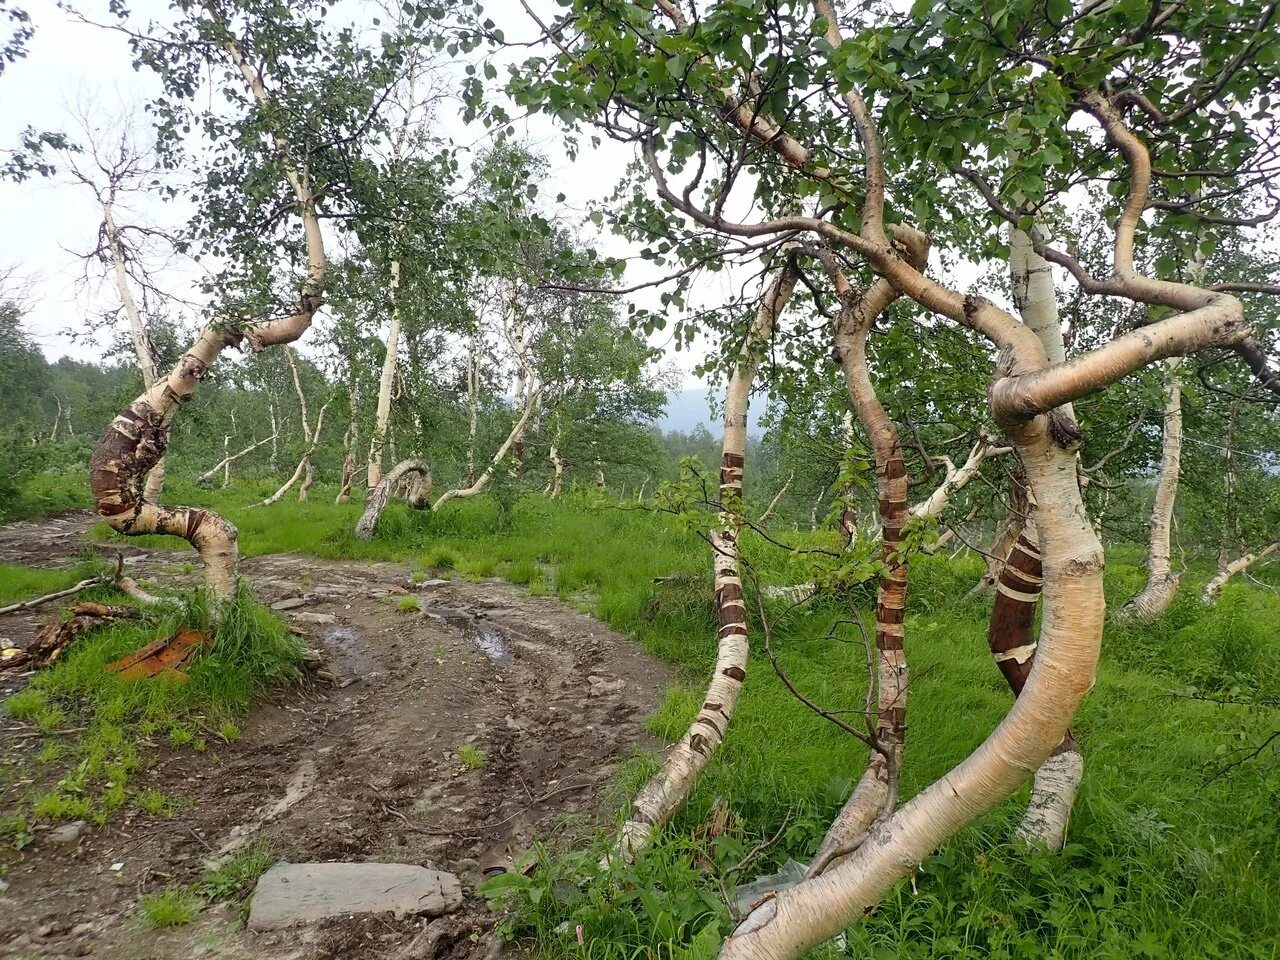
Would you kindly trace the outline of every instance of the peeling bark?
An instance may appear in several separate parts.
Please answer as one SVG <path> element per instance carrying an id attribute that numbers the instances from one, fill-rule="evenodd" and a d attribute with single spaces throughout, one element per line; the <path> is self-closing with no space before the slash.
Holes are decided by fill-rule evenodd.
<path id="1" fill-rule="evenodd" d="M 988 633 L 989 647 L 1016 698 L 1021 694 L 1034 663 L 1037 646 L 1034 630 L 1034 619 L 1042 588 L 1042 563 L 1034 522 L 1024 526 L 1001 572 Z M 1031 796 L 1026 813 L 1015 834 L 1026 842 L 1040 844 L 1053 851 L 1061 850 L 1065 843 L 1070 814 L 1083 772 L 1083 757 L 1069 728 L 1062 741 L 1034 776 Z"/>
<path id="2" fill-rule="evenodd" d="M 276 137 L 276 147 L 295 198 L 305 234 L 308 268 L 295 312 L 285 318 L 237 327 L 217 322 L 206 327 L 167 377 L 156 382 L 115 418 L 96 446 L 90 461 L 90 484 L 97 511 L 115 531 L 128 535 L 160 533 L 183 537 L 194 546 L 203 561 L 207 583 L 216 599 L 230 600 L 235 594 L 237 549 L 235 526 L 213 512 L 199 508 L 162 506 L 145 496 L 145 478 L 166 451 L 172 420 L 181 404 L 188 400 L 224 348 L 247 342 L 252 350 L 294 341 L 307 330 L 322 301 L 326 263 L 324 246 L 313 192 L 282 138 Z M 237 44 L 228 38 L 223 45 L 259 103 L 271 103 L 259 73 L 247 63 Z"/>
<path id="3" fill-rule="evenodd" d="M 392 490 L 405 476 L 416 475 L 425 482 L 415 485 L 412 495 L 408 498 L 411 506 L 418 510 L 427 505 L 431 484 L 430 466 L 423 460 L 412 459 L 403 461 L 384 474 L 378 484 L 370 490 L 366 499 L 365 508 L 355 528 L 357 539 L 368 540 L 372 538 L 377 524 L 388 503 Z"/>
<path id="4" fill-rule="evenodd" d="M 788 261 L 767 290 L 744 342 L 726 389 L 719 495 L 721 506 L 718 528 L 710 533 L 719 637 L 716 662 L 703 704 L 688 731 L 670 751 L 662 766 L 637 794 L 617 840 L 617 854 L 629 860 L 650 843 L 655 833 L 677 814 L 723 740 L 746 675 L 748 652 L 746 611 L 739 568 L 738 531 L 742 522 L 742 491 L 749 399 L 760 351 L 770 338 L 799 278 L 794 266 Z"/>
<path id="5" fill-rule="evenodd" d="M 1009 505 L 1004 516 L 997 524 L 992 544 L 985 557 L 986 569 L 979 581 L 964 598 L 965 602 L 971 602 L 994 591 L 1005 562 L 1016 540 L 1020 536 L 1029 512 L 1024 481 L 1016 475 L 1011 479 Z"/>
<path id="6" fill-rule="evenodd" d="M 882 536 L 880 557 L 885 567 L 877 588 L 875 645 L 877 669 L 874 680 L 877 708 L 874 752 L 863 775 L 828 830 L 806 874 L 810 878 L 820 875 L 861 843 L 874 821 L 893 812 L 905 743 L 907 695 L 909 675 L 904 646 L 904 627 L 908 572 L 901 536 L 910 518 L 908 507 L 908 477 L 897 428 L 878 398 L 869 371 L 866 341 L 875 322 L 900 295 L 887 280 L 877 280 L 866 292 L 852 289 L 833 255 L 825 255 L 822 260 L 842 302 L 835 330 L 835 349 L 853 406 L 870 439 L 876 470 Z M 922 267 L 927 260 L 928 244 L 921 236 L 909 252 L 913 262 Z"/>

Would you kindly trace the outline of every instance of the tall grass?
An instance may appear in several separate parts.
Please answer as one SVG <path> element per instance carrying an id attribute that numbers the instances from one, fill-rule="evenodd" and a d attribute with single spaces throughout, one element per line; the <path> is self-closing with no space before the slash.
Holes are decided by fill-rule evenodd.
<path id="1" fill-rule="evenodd" d="M 1274 712 L 1203 699 L 1274 698 L 1280 685 L 1280 599 L 1266 589 L 1235 582 L 1213 608 L 1196 601 L 1211 564 L 1195 563 L 1171 612 L 1151 628 L 1108 626 L 1098 681 L 1075 724 L 1086 758 L 1086 775 L 1063 856 L 1024 850 L 1010 840 L 1026 791 L 943 846 L 850 933 L 846 947 L 827 946 L 815 954 L 911 958 L 1259 958 L 1280 956 L 1280 831 L 1275 814 L 1280 772 L 1266 755 L 1217 777 L 1235 749 L 1275 727 Z M 748 587 L 755 646 L 740 707 L 721 750 L 682 813 L 635 869 L 603 875 L 596 866 L 608 832 L 579 854 L 543 851 L 537 870 L 506 879 L 506 930 L 544 957 L 643 958 L 705 955 L 729 923 L 720 888 L 808 857 L 866 762 L 866 748 L 805 708 L 782 686 L 759 649 L 760 625 Z M 190 497 L 222 511 L 238 525 L 245 554 L 291 550 L 325 557 L 405 560 L 421 569 L 450 568 L 471 576 L 500 575 L 579 602 L 588 597 L 597 616 L 678 668 L 682 679 L 649 722 L 652 730 L 673 739 L 693 717 L 715 650 L 708 547 L 676 520 L 628 509 L 530 496 L 502 505 L 485 498 L 453 503 L 438 515 L 392 504 L 368 544 L 351 536 L 359 505 L 283 502 L 268 510 L 243 510 L 254 490 L 234 489 Z M 1010 695 L 987 651 L 985 632 L 991 601 L 962 602 L 982 568 L 977 558 L 913 558 L 906 628 L 913 677 L 903 798 L 933 782 L 976 747 L 1009 709 Z M 849 611 L 871 622 L 869 589 L 851 586 L 843 597 L 816 603 L 773 624 L 775 649 L 795 684 L 829 709 L 859 709 L 866 684 L 865 653 Z M 793 583 L 812 578 L 810 561 L 748 534 L 743 552 L 762 583 Z M 1113 608 L 1141 587 L 1140 550 L 1112 550 L 1105 585 Z M 707 816 L 718 797 L 733 811 L 728 832 L 709 836 Z M 746 851 L 775 833 L 780 838 L 744 871 L 733 870 Z M 627 788 L 639 782 L 655 761 L 642 756 L 623 778 Z M 825 543 L 825 535 L 787 534 L 787 543 Z"/>

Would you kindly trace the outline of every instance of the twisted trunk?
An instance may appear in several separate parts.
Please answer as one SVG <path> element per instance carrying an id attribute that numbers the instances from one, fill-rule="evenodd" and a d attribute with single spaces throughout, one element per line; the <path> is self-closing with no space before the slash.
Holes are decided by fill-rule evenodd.
<path id="1" fill-rule="evenodd" d="M 908 507 L 908 478 L 897 429 L 875 392 L 867 359 L 867 337 L 878 318 L 900 295 L 887 280 L 879 279 L 864 293 L 850 287 L 833 255 L 822 258 L 842 303 L 835 331 L 835 349 L 853 406 L 870 439 L 876 469 L 882 537 L 880 557 L 884 567 L 877 589 L 875 646 L 877 667 L 874 682 L 878 714 L 874 736 L 876 748 L 861 778 L 829 829 L 807 872 L 808 878 L 818 877 L 863 842 L 874 821 L 891 813 L 896 803 L 897 787 L 905 745 L 907 695 L 909 676 L 904 647 L 904 625 L 908 573 L 901 535 L 910 518 Z M 910 252 L 913 262 L 923 267 L 929 250 L 922 239 Z"/>
<path id="2" fill-rule="evenodd" d="M 1180 359 L 1171 359 L 1164 364 L 1167 374 L 1166 401 L 1163 422 L 1162 456 L 1150 526 L 1147 559 L 1147 580 L 1143 590 L 1125 604 L 1117 614 L 1117 619 L 1139 623 L 1150 623 L 1163 614 L 1173 599 L 1181 576 L 1171 570 L 1171 532 L 1179 482 L 1182 439 L 1182 411 L 1181 406 Z"/>
<path id="3" fill-rule="evenodd" d="M 616 851 L 627 860 L 635 856 L 680 809 L 723 740 L 746 675 L 748 652 L 746 611 L 739 568 L 739 529 L 742 522 L 742 491 L 749 398 L 761 348 L 770 340 L 780 315 L 792 295 L 799 276 L 792 263 L 787 263 L 767 290 L 743 344 L 726 390 L 719 493 L 721 508 L 718 527 L 710 533 L 719 637 L 716 662 L 703 704 L 688 731 L 672 749 L 661 767 L 636 795 L 628 820 L 622 825 Z"/>
<path id="4" fill-rule="evenodd" d="M 1043 584 L 1042 562 L 1034 523 L 1028 522 L 1015 543 L 1000 575 L 988 636 L 991 652 L 1016 697 L 1021 695 L 1034 662 L 1037 646 L 1034 630 L 1034 619 Z M 1032 792 L 1027 811 L 1015 833 L 1020 839 L 1058 851 L 1064 846 L 1070 814 L 1083 772 L 1083 759 L 1073 734 L 1068 728 L 1061 742 L 1034 775 Z"/>
<path id="5" fill-rule="evenodd" d="M 431 484 L 430 466 L 423 460 L 412 459 L 403 461 L 384 474 L 376 486 L 370 489 L 362 515 L 356 525 L 355 532 L 358 539 L 367 540 L 372 538 L 378 522 L 387 505 L 394 487 L 406 476 L 415 475 L 421 479 L 415 484 L 412 495 L 408 499 L 411 506 L 418 510 L 427 505 Z"/>
<path id="6" fill-rule="evenodd" d="M 237 548 L 235 526 L 211 511 L 199 508 L 162 506 L 145 495 L 145 477 L 165 453 L 173 418 L 179 406 L 189 398 L 224 348 L 246 342 L 254 351 L 297 340 L 308 328 L 322 301 L 326 261 L 314 194 L 282 138 L 276 136 L 275 145 L 296 200 L 306 242 L 308 269 L 295 313 L 285 318 L 238 327 L 219 322 L 206 327 L 170 373 L 138 397 L 114 420 L 96 446 L 90 462 L 90 484 L 98 513 L 118 532 L 128 535 L 160 533 L 184 537 L 200 554 L 209 587 L 216 598 L 229 601 L 235 593 Z M 228 38 L 223 45 L 259 104 L 271 102 L 259 74 L 248 64 L 236 43 Z"/>

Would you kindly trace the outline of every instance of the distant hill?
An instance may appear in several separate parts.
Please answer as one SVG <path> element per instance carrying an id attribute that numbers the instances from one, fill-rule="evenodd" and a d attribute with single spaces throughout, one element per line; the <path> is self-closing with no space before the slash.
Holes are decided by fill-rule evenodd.
<path id="1" fill-rule="evenodd" d="M 721 432 L 720 416 L 712 417 L 707 388 L 694 388 L 669 394 L 664 414 L 656 423 L 663 432 L 691 432 L 700 424 L 706 427 L 714 436 L 719 437 Z M 757 402 L 750 407 L 748 422 L 748 432 L 753 435 L 761 434 L 760 418 L 764 411 L 764 404 Z"/>

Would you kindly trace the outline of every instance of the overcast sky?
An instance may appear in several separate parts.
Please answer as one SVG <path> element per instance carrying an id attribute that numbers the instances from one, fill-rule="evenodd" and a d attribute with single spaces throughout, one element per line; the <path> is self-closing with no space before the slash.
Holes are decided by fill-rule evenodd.
<path id="1" fill-rule="evenodd" d="M 67 355 L 83 359 L 99 358 L 102 350 L 95 343 L 71 340 L 66 331 L 85 329 L 91 319 L 118 308 L 118 297 L 112 284 L 85 286 L 80 280 L 85 269 L 75 253 L 92 248 L 101 214 L 91 194 L 64 175 L 49 179 L 35 178 L 19 184 L 0 182 L 0 213 L 6 228 L 0 232 L 0 269 L 12 268 L 29 283 L 27 325 L 50 358 Z M 27 58 L 6 69 L 0 101 L 0 144 L 13 144 L 24 127 L 75 133 L 77 112 L 95 117 L 141 111 L 141 106 L 159 89 L 150 72 L 133 70 L 127 41 L 122 35 L 78 22 L 47 0 L 26 3 L 36 30 Z M 628 147 L 607 141 L 596 151 L 586 142 L 576 163 L 568 162 L 560 135 L 546 119 L 536 118 L 522 123 L 524 135 L 548 157 L 552 168 L 542 196 L 567 195 L 565 217 L 583 219 L 586 236 L 594 229 L 584 220 L 590 204 L 607 196 L 632 154 Z M 509 38 L 532 37 L 537 31 L 516 0 L 500 0 L 486 4 L 487 13 L 503 25 Z M 136 222 L 176 226 L 186 218 L 182 206 L 155 200 L 136 204 L 131 212 Z M 159 272 L 162 287 L 179 296 L 198 301 L 195 269 L 172 263 Z M 666 348 L 667 359 L 686 374 L 686 386 L 697 385 L 687 373 L 700 357 L 671 350 L 667 334 L 656 334 L 653 343 Z M 457 118 L 445 117 L 446 125 L 458 144 L 471 145 L 484 136 L 483 129 L 467 130 Z M 135 0 L 132 6 L 138 25 L 150 16 L 165 18 L 165 0 Z M 365 19 L 376 11 L 364 0 L 349 0 L 339 5 L 336 16 Z M 730 278 L 722 274 L 708 279 L 702 296 L 709 301 L 729 295 Z M 595 241 L 599 252 L 614 255 L 634 253 L 618 238 L 605 234 Z M 106 5 L 84 0 L 80 8 L 98 17 Z M 630 280 L 645 278 L 642 265 Z M 652 305 L 652 295 L 641 295 L 640 302 Z"/>

